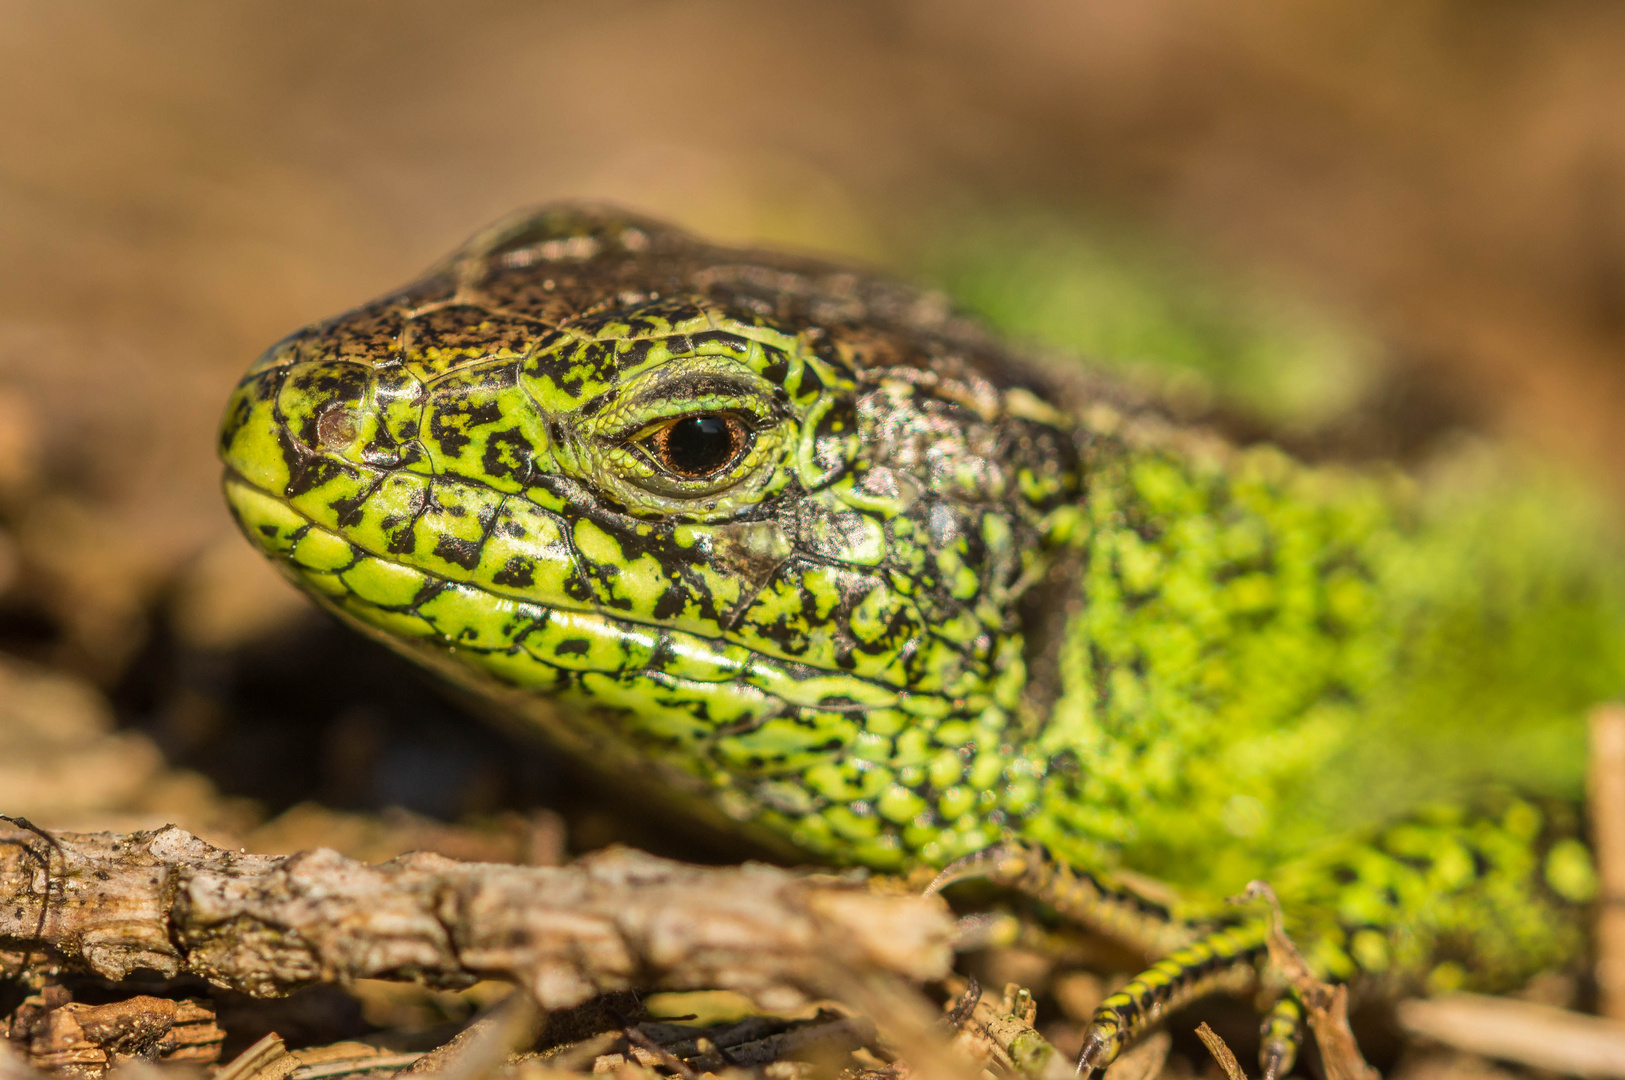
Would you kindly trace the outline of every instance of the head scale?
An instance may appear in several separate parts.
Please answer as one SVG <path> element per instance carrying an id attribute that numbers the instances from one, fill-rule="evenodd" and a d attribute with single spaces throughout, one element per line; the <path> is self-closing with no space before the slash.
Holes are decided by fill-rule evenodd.
<path id="1" fill-rule="evenodd" d="M 936 859 L 982 842 L 965 796 L 966 774 L 1015 713 L 1024 677 L 1016 600 L 1040 569 L 1051 512 L 1076 497 L 1076 454 L 1059 418 L 973 333 L 949 318 L 931 297 L 812 262 L 708 246 L 670 228 L 614 211 L 558 206 L 499 222 L 410 288 L 284 339 L 254 364 L 233 395 L 220 436 L 228 500 L 245 533 L 324 606 L 418 660 L 497 696 L 598 765 L 648 772 L 805 847 L 890 866 L 910 850 Z"/>

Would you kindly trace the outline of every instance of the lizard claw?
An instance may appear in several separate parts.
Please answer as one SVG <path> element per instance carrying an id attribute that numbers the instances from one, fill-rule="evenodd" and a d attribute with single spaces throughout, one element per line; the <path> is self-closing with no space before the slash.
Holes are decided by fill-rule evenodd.
<path id="1" fill-rule="evenodd" d="M 1076 1075 L 1080 1080 L 1089 1080 L 1093 1073 L 1104 1069 L 1117 1055 L 1119 1048 L 1118 1041 L 1113 1034 L 1105 1032 L 1097 1028 L 1092 1028 L 1087 1034 L 1077 1062 Z"/>
<path id="2" fill-rule="evenodd" d="M 1014 857 L 1019 858 L 1024 853 L 1017 844 L 1000 844 L 962 857 L 945 866 L 923 892 L 925 896 L 933 895 L 945 888 L 960 881 L 985 878 L 995 878 L 1009 874 L 1013 868 L 1002 865 Z"/>

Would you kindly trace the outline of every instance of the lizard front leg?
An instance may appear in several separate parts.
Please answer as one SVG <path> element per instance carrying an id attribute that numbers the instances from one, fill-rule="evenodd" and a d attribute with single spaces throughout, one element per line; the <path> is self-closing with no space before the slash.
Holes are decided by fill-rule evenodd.
<path id="1" fill-rule="evenodd" d="M 983 879 L 1016 891 L 1054 909 L 1060 916 L 1149 956 L 1161 957 L 1200 938 L 1203 929 L 1180 920 L 1164 903 L 1121 882 L 1073 868 L 1053 857 L 1042 847 L 1015 841 L 1008 841 L 960 859 L 946 867 L 926 889 L 928 895 L 961 880 Z"/>
<path id="2" fill-rule="evenodd" d="M 1079 1061 L 1079 1070 L 1102 1068 L 1165 1014 L 1205 995 L 1220 992 L 1242 993 L 1258 982 L 1260 963 L 1266 959 L 1266 925 L 1259 920 L 1217 927 L 1196 925 L 1178 919 L 1167 906 L 1138 889 L 1062 864 L 1038 846 L 1007 842 L 956 861 L 939 874 L 927 891 L 935 892 L 958 880 L 985 879 L 1015 890 L 1053 908 L 1065 918 L 1160 960 L 1100 1004 L 1092 1020 Z M 1277 999 L 1264 1022 L 1260 1061 L 1265 1080 L 1285 1075 L 1295 1062 L 1302 1012 L 1291 998 Z"/>
<path id="3" fill-rule="evenodd" d="M 1267 956 L 1265 928 L 1260 924 L 1246 924 L 1212 931 L 1196 941 L 1169 954 L 1100 1003 L 1087 1033 L 1079 1060 L 1079 1070 L 1103 1068 L 1146 1029 L 1169 1012 L 1199 998 L 1217 992 L 1241 993 L 1258 980 L 1258 964 Z"/>

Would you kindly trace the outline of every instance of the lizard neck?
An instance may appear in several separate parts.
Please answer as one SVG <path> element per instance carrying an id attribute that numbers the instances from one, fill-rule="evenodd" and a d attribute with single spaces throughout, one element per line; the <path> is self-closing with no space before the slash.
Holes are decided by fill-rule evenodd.
<path id="1" fill-rule="evenodd" d="M 1054 530 L 1050 576 L 1026 601 L 1024 637 L 1048 647 L 1027 657 L 1030 675 L 1022 708 L 1027 736 L 1012 755 L 1004 788 L 1031 797 L 1009 814 L 1017 831 L 1084 866 L 1126 865 L 1181 884 L 1239 887 L 1301 842 L 1291 810 L 1313 778 L 1347 745 L 1357 715 L 1392 656 L 1396 638 L 1373 591 L 1372 558 L 1395 533 L 1391 504 L 1374 481 L 1304 468 L 1272 449 L 1238 451 L 1183 432 L 1119 430 L 1082 436 L 1086 488 L 1075 518 Z"/>
<path id="2" fill-rule="evenodd" d="M 1370 471 L 1304 465 L 1271 448 L 1234 449 L 1169 429 L 1141 431 L 1125 426 L 1080 435 L 1084 491 L 1074 520 L 1052 531 L 1050 575 L 1026 600 L 1025 625 L 1030 670 L 1010 786 L 1038 780 L 1014 827 L 1087 866 L 1120 865 L 1223 895 L 1331 836 L 1461 796 L 1493 781 L 1546 797 L 1579 798 L 1585 758 L 1584 713 L 1625 686 L 1625 567 L 1614 553 L 1617 534 L 1585 495 L 1505 459 L 1441 461 L 1435 488 Z"/>

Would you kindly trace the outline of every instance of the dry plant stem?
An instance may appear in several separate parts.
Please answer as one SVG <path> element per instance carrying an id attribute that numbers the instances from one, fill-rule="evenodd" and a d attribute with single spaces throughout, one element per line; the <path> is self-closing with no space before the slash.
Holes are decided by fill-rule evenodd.
<path id="1" fill-rule="evenodd" d="M 261 1038 L 220 1069 L 214 1076 L 214 1080 L 248 1080 L 261 1075 L 268 1067 L 280 1062 L 288 1062 L 287 1067 L 278 1072 L 272 1069 L 268 1075 L 285 1076 L 297 1067 L 297 1059 L 292 1058 L 279 1034 L 272 1032 Z"/>
<path id="2" fill-rule="evenodd" d="M 1611 704 L 1598 707 L 1590 716 L 1590 746 L 1588 787 L 1589 817 L 1601 888 L 1595 930 L 1595 975 L 1599 992 L 1599 1013 L 1617 1020 L 1625 1020 L 1625 706 Z"/>
<path id="3" fill-rule="evenodd" d="M 964 1056 L 992 1064 L 999 1074 L 1039 1077 L 1043 1080 L 1069 1080 L 1075 1073 L 1073 1066 L 1035 1027 L 1037 1007 L 1029 992 L 1015 984 L 1006 985 L 1001 1001 L 988 997 L 975 982 L 951 979 L 949 989 L 959 991 L 944 1019 L 945 1025 L 958 1032 L 954 1044 Z"/>
<path id="4" fill-rule="evenodd" d="M 298 1073 L 298 1080 L 321 1080 L 367 1074 L 375 1080 L 397 1074 L 401 1069 L 409 1065 L 422 1055 L 415 1053 L 398 1053 L 394 1054 L 371 1054 L 341 1057 L 334 1060 L 302 1064 L 294 1071 Z M 307 1049 L 298 1053 L 310 1053 Z"/>
<path id="5" fill-rule="evenodd" d="M 701 869 L 620 848 L 604 851 L 563 869 L 463 863 L 419 852 L 371 867 L 323 849 L 280 858 L 219 850 L 174 827 L 142 833 L 60 835 L 49 875 L 37 856 L 43 841 L 32 833 L 0 831 L 0 965 L 85 970 L 115 981 L 143 968 L 171 977 L 187 974 L 260 997 L 278 996 L 315 982 L 387 977 L 457 987 L 484 978 L 508 979 L 526 988 L 545 1010 L 570 1006 L 605 992 L 634 988 L 728 988 L 752 995 L 767 1008 L 795 1006 L 863 976 L 886 973 L 920 981 L 941 978 L 948 972 L 953 924 L 941 901 L 909 895 L 883 895 L 861 885 L 761 866 Z"/>
<path id="6" fill-rule="evenodd" d="M 1196 1033 L 1229 1080 L 1248 1080 L 1234 1054 L 1223 1039 L 1204 1021 L 1196 1029 Z"/>
<path id="7" fill-rule="evenodd" d="M 1287 981 L 1304 1005 L 1309 1025 L 1315 1036 L 1327 1080 L 1381 1080 L 1380 1074 L 1364 1060 L 1349 1026 L 1347 987 L 1342 985 L 1333 986 L 1316 978 L 1285 931 L 1279 902 L 1266 882 L 1255 881 L 1248 884 L 1245 896 L 1254 899 L 1263 898 L 1271 905 L 1271 923 L 1267 944 L 1271 966 Z"/>
<path id="8" fill-rule="evenodd" d="M 698 1080 L 698 1076 L 687 1064 L 633 1026 L 629 1025 L 623 1031 L 630 1047 L 644 1051 L 653 1060 L 645 1060 L 646 1064 L 663 1066 L 675 1072 L 685 1080 Z"/>
<path id="9" fill-rule="evenodd" d="M 1625 1080 L 1625 1023 L 1514 999 L 1460 994 L 1435 999 L 1402 1001 L 1397 1008 L 1400 1025 L 1405 1031 L 1461 1050 L 1552 1072 L 1593 1078 Z"/>
<path id="10" fill-rule="evenodd" d="M 1011 983 L 1005 989 L 1002 1002 L 996 1007 L 984 996 L 973 1009 L 973 1020 L 982 1026 L 998 1051 L 1003 1064 L 1020 1074 L 1050 1080 L 1068 1080 L 1075 1072 L 1073 1065 L 1050 1044 L 1033 1026 L 1036 1021 L 1036 1005 L 1029 992 Z"/>

